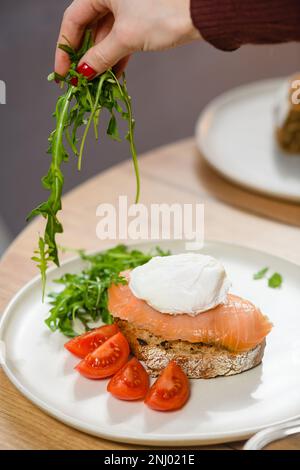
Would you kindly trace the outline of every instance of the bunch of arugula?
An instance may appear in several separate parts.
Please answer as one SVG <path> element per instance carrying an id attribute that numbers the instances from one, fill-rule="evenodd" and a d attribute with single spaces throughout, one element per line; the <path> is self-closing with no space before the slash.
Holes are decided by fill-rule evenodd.
<path id="1" fill-rule="evenodd" d="M 55 73 L 49 75 L 48 80 L 59 80 L 67 86 L 65 93 L 58 98 L 54 115 L 56 122 L 56 128 L 50 135 L 48 152 L 52 157 L 50 166 L 47 175 L 42 178 L 43 187 L 50 192 L 48 199 L 40 204 L 27 216 L 27 220 L 41 214 L 46 220 L 44 236 L 39 238 L 38 248 L 32 258 L 36 263 L 41 273 L 44 297 L 46 278 L 46 272 L 50 262 L 54 262 L 59 267 L 58 249 L 56 242 L 56 234 L 63 233 L 63 228 L 57 216 L 62 207 L 61 200 L 64 178 L 61 167 L 63 162 L 68 160 L 69 156 L 67 144 L 71 151 L 78 159 L 78 167 L 80 171 L 86 138 L 91 127 L 93 125 L 96 140 L 98 137 L 98 126 L 100 113 L 104 109 L 108 110 L 110 117 L 106 133 L 115 140 L 120 141 L 116 116 L 118 114 L 128 122 L 128 131 L 126 138 L 129 142 L 136 178 L 136 193 L 135 202 L 139 200 L 140 182 L 136 150 L 134 140 L 134 120 L 132 116 L 131 100 L 127 90 L 125 76 L 119 81 L 111 69 L 90 81 L 76 71 L 77 66 L 81 58 L 92 45 L 91 31 L 87 31 L 80 50 L 76 51 L 69 45 L 59 44 L 60 48 L 69 54 L 71 65 L 67 76 L 63 77 Z M 85 127 L 80 139 L 78 135 L 78 131 L 81 126 Z M 72 85 L 75 78 L 76 86 Z"/>
<path id="2" fill-rule="evenodd" d="M 108 298 L 107 291 L 111 284 L 125 284 L 126 280 L 120 276 L 120 272 L 128 269 L 132 269 L 147 262 L 155 255 L 162 256 L 167 256 L 171 252 L 166 252 L 157 247 L 154 252 L 145 254 L 137 250 L 129 250 L 125 245 L 120 245 L 116 247 L 93 255 L 88 255 L 83 251 L 78 251 L 81 257 L 89 266 L 79 274 L 66 274 L 54 282 L 64 286 L 63 290 L 49 294 L 51 307 L 46 323 L 52 331 L 60 330 L 65 335 L 71 337 L 76 336 L 79 332 L 75 326 L 83 326 L 85 330 L 89 330 L 89 322 L 95 322 L 100 319 L 105 323 L 111 323 L 112 319 L 107 306 Z"/>

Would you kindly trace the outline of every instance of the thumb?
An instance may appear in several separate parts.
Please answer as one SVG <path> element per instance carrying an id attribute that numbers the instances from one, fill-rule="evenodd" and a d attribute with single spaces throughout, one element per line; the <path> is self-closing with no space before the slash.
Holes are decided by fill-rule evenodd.
<path id="1" fill-rule="evenodd" d="M 95 76 L 104 72 L 116 64 L 129 53 L 129 49 L 119 41 L 113 29 L 108 35 L 96 45 L 90 48 L 82 58 L 78 66 L 78 71 L 90 79 L 95 77 Z M 84 73 L 87 68 L 88 72 Z M 94 73 L 89 70 L 93 69 Z M 87 65 L 87 67 L 83 66 Z"/>

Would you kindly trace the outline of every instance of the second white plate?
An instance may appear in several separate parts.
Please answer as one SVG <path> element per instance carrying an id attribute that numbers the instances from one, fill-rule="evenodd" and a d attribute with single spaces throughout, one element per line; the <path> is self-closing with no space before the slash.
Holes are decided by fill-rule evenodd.
<path id="1" fill-rule="evenodd" d="M 262 365 L 242 374 L 230 377 L 191 381 L 191 398 L 182 410 L 170 413 L 161 413 L 150 410 L 142 402 L 132 403 L 118 401 L 106 392 L 107 381 L 91 381 L 80 376 L 74 369 L 78 361 L 62 347 L 66 339 L 60 332 L 51 333 L 44 323 L 50 307 L 41 302 L 41 279 L 35 279 L 24 287 L 14 298 L 3 315 L 0 326 L 0 341 L 6 350 L 3 366 L 5 372 L 21 393 L 46 412 L 69 425 L 86 432 L 112 440 L 165 446 L 203 444 L 231 441 L 244 438 L 263 428 L 300 416 L 300 267 L 276 257 L 245 248 L 219 243 L 207 243 L 202 251 L 222 260 L 232 282 L 232 291 L 253 301 L 270 317 L 274 327 L 267 339 L 267 345 Z M 266 265 L 283 275 L 284 281 L 282 289 L 268 289 L 266 280 L 256 281 L 252 279 L 253 273 Z M 59 289 L 52 281 L 66 272 L 79 272 L 83 267 L 82 261 L 77 258 L 49 272 L 49 289 Z M 163 243 L 162 248 L 169 248 L 174 253 L 184 251 L 184 244 L 180 242 Z M 136 245 L 139 249 L 148 250 L 151 244 Z"/>
<path id="2" fill-rule="evenodd" d="M 273 197 L 295 201 L 300 201 L 300 156 L 289 156 L 280 151 L 276 144 L 274 136 L 274 107 L 282 79 L 274 79 L 265 81 L 256 82 L 236 88 L 221 95 L 208 104 L 199 117 L 196 127 L 196 140 L 199 149 L 209 164 L 216 170 L 228 179 L 238 184 Z"/>

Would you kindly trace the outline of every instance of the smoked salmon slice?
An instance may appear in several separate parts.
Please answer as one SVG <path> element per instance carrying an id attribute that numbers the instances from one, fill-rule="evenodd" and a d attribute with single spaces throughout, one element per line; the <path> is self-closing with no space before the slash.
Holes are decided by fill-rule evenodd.
<path id="1" fill-rule="evenodd" d="M 195 316 L 191 316 L 187 314 L 174 315 L 161 313 L 150 306 L 144 301 L 135 297 L 127 284 L 111 285 L 108 291 L 108 309 L 113 316 L 132 323 L 138 328 L 146 329 L 153 334 L 161 337 L 165 340 L 181 340 L 193 343 L 201 342 L 220 346 L 235 352 L 249 351 L 263 341 L 272 328 L 272 324 L 266 316 L 251 302 L 233 294 L 228 294 L 226 301 L 213 309 Z M 121 274 L 129 280 L 130 271 Z"/>

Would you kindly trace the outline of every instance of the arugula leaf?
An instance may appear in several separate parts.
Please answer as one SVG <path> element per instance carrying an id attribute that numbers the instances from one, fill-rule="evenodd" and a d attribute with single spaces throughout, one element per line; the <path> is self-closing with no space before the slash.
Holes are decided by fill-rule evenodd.
<path id="1" fill-rule="evenodd" d="M 49 251 L 46 249 L 44 239 L 41 237 L 39 237 L 39 248 L 33 252 L 35 254 L 32 258 L 32 260 L 36 262 L 37 266 L 41 273 L 42 285 L 42 298 L 44 301 L 45 289 L 45 274 L 49 257 Z"/>
<path id="2" fill-rule="evenodd" d="M 118 131 L 117 122 L 115 116 L 112 114 L 111 118 L 109 122 L 107 130 L 107 134 L 112 138 L 117 141 L 120 141 L 119 133 Z"/>
<path id="3" fill-rule="evenodd" d="M 277 288 L 281 287 L 283 280 L 282 275 L 276 272 L 268 279 L 268 286 L 272 288 Z"/>
<path id="4" fill-rule="evenodd" d="M 269 269 L 270 268 L 266 267 L 262 269 L 253 275 L 253 279 L 256 280 L 258 280 L 264 278 Z"/>
<path id="5" fill-rule="evenodd" d="M 100 319 L 105 323 L 111 323 L 112 319 L 107 306 L 108 300 L 107 291 L 111 284 L 126 283 L 125 279 L 120 276 L 120 272 L 128 269 L 132 269 L 145 263 L 150 260 L 153 256 L 166 256 L 171 253 L 157 248 L 152 252 L 146 254 L 138 250 L 129 250 L 127 246 L 119 245 L 111 249 L 92 255 L 87 255 L 83 250 L 77 250 L 82 260 L 87 261 L 88 267 L 79 274 L 66 274 L 54 282 L 64 286 L 63 290 L 59 292 L 54 292 L 49 295 L 51 308 L 49 313 L 49 317 L 45 321 L 47 325 L 53 332 L 57 330 L 61 331 L 64 335 L 72 337 L 80 333 L 75 327 L 78 322 L 85 330 L 89 330 L 89 322 L 95 322 Z"/>
<path id="6" fill-rule="evenodd" d="M 60 48 L 70 55 L 71 65 L 67 76 L 63 77 L 54 72 L 48 76 L 48 81 L 59 80 L 67 86 L 65 93 L 58 98 L 54 115 L 56 122 L 56 127 L 49 137 L 49 146 L 48 151 L 51 155 L 51 163 L 47 174 L 42 179 L 42 186 L 50 192 L 48 199 L 40 204 L 28 215 L 27 220 L 31 220 L 34 216 L 40 215 L 46 219 L 45 235 L 39 239 L 39 246 L 33 258 L 38 264 L 42 276 L 43 292 L 45 288 L 47 266 L 53 261 L 59 267 L 59 259 L 56 241 L 56 235 L 63 232 L 63 228 L 56 214 L 62 209 L 61 199 L 64 182 L 64 178 L 62 170 L 62 163 L 69 160 L 69 150 L 77 157 L 79 171 L 81 167 L 86 139 L 92 123 L 96 139 L 98 138 L 98 130 L 99 116 L 102 109 L 107 109 L 111 116 L 108 126 L 107 133 L 115 140 L 120 140 L 117 127 L 116 113 L 128 123 L 128 132 L 125 138 L 129 141 L 136 179 L 136 192 L 135 201 L 138 202 L 140 191 L 140 181 L 137 156 L 134 140 L 134 123 L 131 106 L 131 99 L 127 90 L 125 76 L 121 80 L 117 79 L 111 69 L 90 81 L 76 71 L 77 66 L 81 58 L 92 45 L 92 38 L 91 31 L 87 31 L 80 49 L 76 52 L 70 45 L 60 44 Z M 79 127 L 84 127 L 82 138 L 78 136 Z M 74 78 L 78 79 L 76 86 L 71 84 Z"/>

